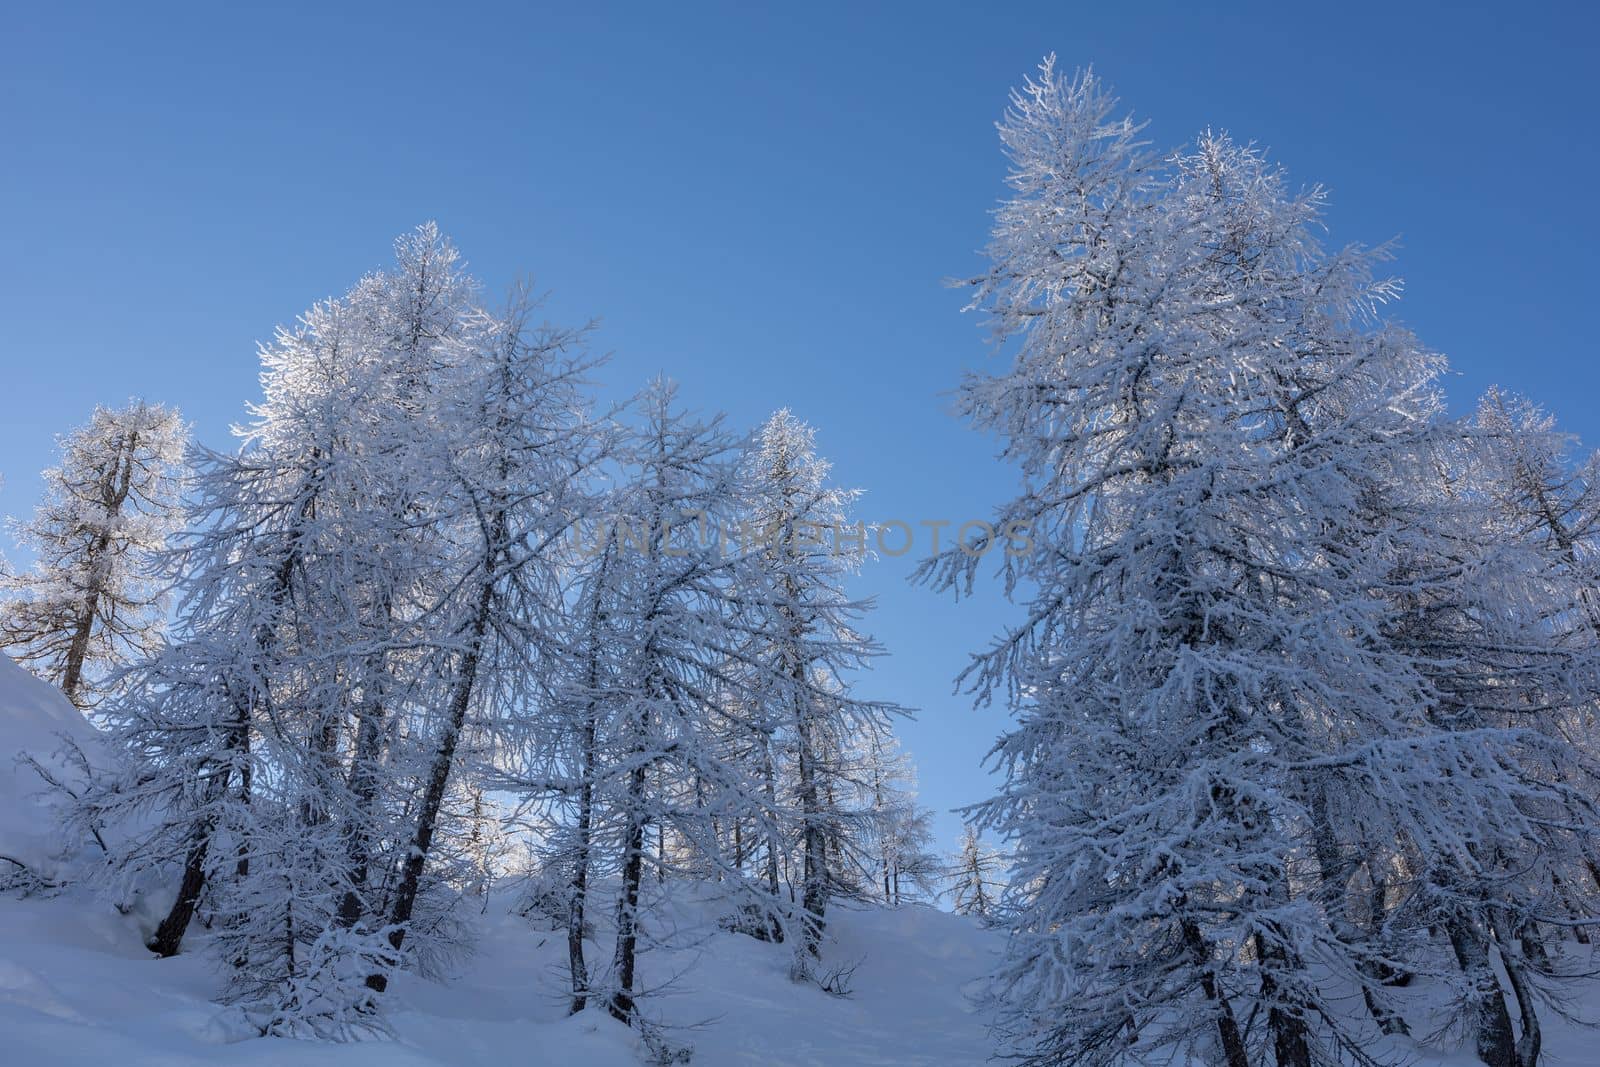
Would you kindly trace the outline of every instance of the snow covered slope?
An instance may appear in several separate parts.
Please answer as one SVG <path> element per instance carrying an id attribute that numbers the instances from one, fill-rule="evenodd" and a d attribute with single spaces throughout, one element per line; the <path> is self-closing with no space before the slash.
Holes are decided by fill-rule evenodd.
<path id="1" fill-rule="evenodd" d="M 142 948 L 133 921 L 90 899 L 69 895 L 46 899 L 0 898 L 0 1026 L 6 1063 L 140 1066 L 306 1064 L 345 1067 L 535 1064 L 640 1067 L 644 1055 L 633 1034 L 599 1011 L 564 1017 L 564 935 L 506 913 L 509 900 L 491 900 L 479 922 L 480 948 L 449 980 L 434 982 L 402 974 L 389 990 L 396 1040 L 346 1045 L 312 1044 L 276 1038 L 234 1041 L 223 1010 L 213 1003 L 220 979 L 202 936 L 183 956 L 156 961 Z M 915 905 L 897 910 L 836 910 L 827 955 L 835 961 L 860 960 L 852 996 L 836 998 L 787 979 L 787 950 L 734 934 L 710 933 L 692 949 L 643 957 L 647 984 L 674 983 L 646 1002 L 648 1012 L 673 1024 L 670 1041 L 694 1046 L 693 1064 L 788 1067 L 980 1067 L 992 1053 L 983 1021 L 965 998 L 1000 946 L 999 936 L 957 916 Z M 1593 1063 L 1593 1033 L 1550 1019 L 1542 1067 L 1582 1067 Z M 1470 1067 L 1477 1062 L 1468 1048 L 1445 1054 L 1410 1045 L 1393 1060 L 1421 1067 Z"/>
<path id="2" fill-rule="evenodd" d="M 59 776 L 72 774 L 58 756 L 66 737 L 90 751 L 98 744 L 97 731 L 57 689 L 23 669 L 6 656 L 0 654 L 0 854 L 14 858 L 38 873 L 49 874 L 61 843 L 53 825 L 45 781 L 21 759 L 28 754 Z"/>
<path id="3" fill-rule="evenodd" d="M 510 1063 L 582 1064 L 586 1067 L 639 1067 L 642 1053 L 630 1032 L 599 1011 L 565 1019 L 560 969 L 565 949 L 562 933 L 543 930 L 490 904 L 478 951 L 455 979 L 436 983 L 403 975 L 391 988 L 397 1041 L 334 1046 L 261 1038 L 231 1043 L 212 998 L 219 978 L 203 949 L 160 962 L 143 949 L 130 921 L 85 899 L 0 899 L 0 1033 L 7 1034 L 7 1062 L 135 1065 L 296 1063 L 342 1065 L 502 1065 Z M 914 906 L 896 911 L 839 912 L 831 954 L 860 962 L 853 996 L 840 999 L 788 980 L 786 950 L 733 934 L 714 934 L 694 951 L 646 955 L 647 977 L 660 982 L 687 968 L 677 987 L 647 1002 L 647 1009 L 686 1028 L 669 1033 L 672 1043 L 694 1045 L 694 1064 L 905 1065 L 981 1064 L 990 1052 L 982 1020 L 967 1006 L 962 989 L 984 968 L 997 939 L 962 918 Z"/>
<path id="4" fill-rule="evenodd" d="M 0 894 L 0 1054 L 6 1063 L 88 1065 L 310 1064 L 334 1067 L 541 1064 L 635 1067 L 644 1059 L 636 1036 L 600 1011 L 565 1017 L 564 934 L 513 915 L 509 896 L 491 898 L 477 917 L 478 950 L 446 981 L 399 975 L 388 993 L 396 1040 L 349 1045 L 314 1044 L 276 1039 L 240 1040 L 215 1000 L 222 982 L 203 930 L 197 929 L 178 958 L 157 961 L 141 944 L 136 917 L 123 915 L 78 889 L 55 896 L 20 899 Z M 916 905 L 895 910 L 834 908 L 824 955 L 833 963 L 857 963 L 852 996 L 840 998 L 788 979 L 789 950 L 715 929 L 714 912 L 687 901 L 646 911 L 646 932 L 676 934 L 687 949 L 648 952 L 642 959 L 646 1013 L 671 1025 L 665 1036 L 675 1045 L 693 1045 L 695 1064 L 788 1067 L 978 1067 L 993 1053 L 982 1017 L 968 1001 L 1001 945 L 1001 936 L 959 917 Z M 56 691 L 0 657 L 0 752 L 31 751 L 48 762 L 64 734 L 92 748 L 96 731 Z M 0 761 L 0 851 L 44 865 L 62 849 L 35 773 Z M 1594 1034 L 1551 1017 L 1548 1021 L 1543 1067 L 1576 1067 L 1594 1063 Z M 1419 1067 L 1469 1067 L 1476 1062 L 1469 1049 L 1445 1053 L 1410 1045 L 1398 1055 Z M 602 924 L 590 961 L 604 960 L 610 932 Z M 1578 1013 L 1594 1018 L 1600 1005 L 1577 1004 Z"/>

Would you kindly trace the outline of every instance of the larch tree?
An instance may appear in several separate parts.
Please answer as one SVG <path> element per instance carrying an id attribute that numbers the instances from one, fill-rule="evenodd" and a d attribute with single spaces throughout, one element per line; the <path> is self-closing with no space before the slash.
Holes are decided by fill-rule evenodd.
<path id="1" fill-rule="evenodd" d="M 1116 1064 L 1177 1052 L 1240 1067 L 1265 1060 L 1296 1067 L 1336 1056 L 1373 1063 L 1373 1033 L 1319 974 L 1335 973 L 1377 998 L 1383 979 L 1373 952 L 1339 915 L 1349 879 L 1341 858 L 1396 847 L 1390 826 L 1405 826 L 1407 846 L 1436 869 L 1498 819 L 1515 833 L 1536 827 L 1535 810 L 1562 797 L 1529 772 L 1526 735 L 1484 709 L 1494 678 L 1460 698 L 1473 714 L 1456 713 L 1439 664 L 1465 665 L 1467 647 L 1505 652 L 1503 683 L 1529 662 L 1553 664 L 1515 605 L 1525 573 L 1510 559 L 1473 577 L 1499 576 L 1494 626 L 1464 607 L 1443 617 L 1471 630 L 1443 661 L 1437 649 L 1388 629 L 1407 588 L 1394 540 L 1434 523 L 1429 503 L 1395 531 L 1408 500 L 1385 491 L 1425 483 L 1440 446 L 1439 358 L 1377 314 L 1399 289 L 1380 272 L 1387 250 L 1320 247 L 1322 190 L 1293 193 L 1258 151 L 1209 133 L 1170 157 L 1151 152 L 1094 76 L 1060 77 L 1050 63 L 1014 97 L 1001 127 L 1014 195 L 997 212 L 989 272 L 973 282 L 1010 367 L 965 382 L 959 407 L 979 428 L 996 433 L 1023 474 L 1023 493 L 1000 510 L 999 525 L 1031 530 L 1032 550 L 1005 558 L 1007 589 L 1024 594 L 1028 612 L 961 676 L 982 701 L 1003 696 L 1019 718 L 992 753 L 1006 785 L 975 813 L 977 827 L 997 829 L 1015 851 L 1003 909 L 1012 936 L 994 988 L 1003 1028 L 1026 1063 Z M 943 589 L 971 583 L 982 553 L 951 551 L 922 567 L 921 578 Z M 1569 662 L 1495 696 L 1555 690 L 1572 677 Z M 1460 595 L 1463 571 L 1436 559 L 1422 565 L 1429 585 Z M 1328 793 L 1360 796 L 1359 812 L 1329 813 Z M 1320 880 L 1304 878 L 1306 857 L 1321 857 Z"/>
<path id="2" fill-rule="evenodd" d="M 995 850 L 985 844 L 975 827 L 964 827 L 960 848 L 948 869 L 949 884 L 947 891 L 953 911 L 987 922 L 995 918 L 1004 884 L 1004 860 Z"/>
<path id="3" fill-rule="evenodd" d="M 166 626 L 163 584 L 156 572 L 157 558 L 181 517 L 183 463 L 188 431 L 175 409 L 136 400 L 119 409 L 97 407 L 89 422 L 60 438 L 61 464 L 44 472 L 45 498 L 31 519 L 13 524 L 14 537 L 35 558 L 31 570 L 3 577 L 5 602 L 0 608 L 0 640 L 17 660 L 58 686 L 75 705 L 88 709 L 105 696 L 107 678 L 155 649 Z"/>
<path id="4" fill-rule="evenodd" d="M 932 813 L 917 802 L 915 767 L 892 733 L 883 728 L 863 730 L 864 736 L 854 737 L 839 763 L 853 787 L 859 812 L 844 813 L 837 849 L 860 874 L 860 896 L 892 906 L 924 896 L 936 896 L 943 863 L 933 849 Z"/>
<path id="5" fill-rule="evenodd" d="M 163 956 L 177 951 L 196 912 L 206 906 L 229 970 L 230 994 L 258 1032 L 350 1037 L 373 1027 L 388 974 L 399 965 L 423 966 L 459 943 L 449 916 L 457 884 L 478 880 L 467 822 L 447 809 L 446 799 L 474 793 L 459 771 L 504 703 L 527 694 L 550 649 L 544 636 L 559 613 L 563 533 L 586 493 L 587 466 L 599 451 L 586 414 L 580 332 L 533 325 L 524 297 L 502 313 L 484 308 L 453 247 L 430 224 L 397 242 L 398 268 L 366 276 L 344 296 L 318 305 L 263 350 L 265 393 L 235 455 L 207 454 L 198 465 L 189 528 L 173 553 L 185 592 L 170 640 L 134 672 L 129 692 L 107 711 L 127 759 L 122 773 L 103 778 L 80 805 L 80 819 L 98 825 L 138 811 L 146 828 L 119 847 L 110 867 L 129 877 L 149 869 L 173 872 L 180 890 L 150 943 Z"/>
<path id="6" fill-rule="evenodd" d="M 544 857 L 564 886 L 549 893 L 562 901 L 550 908 L 567 927 L 570 1011 L 601 1003 L 615 1018 L 651 1033 L 637 1003 L 645 991 L 637 963 L 648 936 L 640 921 L 645 892 L 686 867 L 724 877 L 736 903 L 753 895 L 723 857 L 714 828 L 721 822 L 767 825 L 758 785 L 739 764 L 724 762 L 717 727 L 721 699 L 729 685 L 745 691 L 736 670 L 748 630 L 732 593 L 745 558 L 723 550 L 719 533 L 735 520 L 735 473 L 741 442 L 716 419 L 702 420 L 678 407 L 675 385 L 657 380 L 635 400 L 636 417 L 610 449 L 610 489 L 572 536 L 575 576 L 559 631 L 560 655 L 538 676 L 537 695 L 499 718 L 513 757 L 494 780 L 551 820 Z M 585 944 L 598 890 L 613 895 L 615 937 L 609 962 L 590 961 Z"/>
<path id="7" fill-rule="evenodd" d="M 135 686 L 107 712 L 128 759 L 126 774 L 91 797 L 90 809 L 107 820 L 127 805 L 158 809 L 157 832 L 140 837 L 120 862 L 131 868 L 176 861 L 180 866 L 179 893 L 150 941 L 158 955 L 176 954 L 203 895 L 218 896 L 217 883 L 239 882 L 240 916 L 258 924 L 273 921 L 246 879 L 274 877 L 266 857 L 255 862 L 249 837 L 292 806 L 305 826 L 327 827 L 336 747 L 348 713 L 370 680 L 371 656 L 351 653 L 372 639 L 379 542 L 399 532 L 381 509 L 382 487 L 396 467 L 374 463 L 373 436 L 386 437 L 379 398 L 391 376 L 381 346 L 382 279 L 370 278 L 341 299 L 319 303 L 262 350 L 264 394 L 237 454 L 205 453 L 198 458 L 187 531 L 173 549 L 184 592 L 169 643 L 134 671 Z M 278 894 L 285 908 L 328 899 L 324 893 L 310 896 Z"/>
<path id="8" fill-rule="evenodd" d="M 722 553 L 718 540 L 703 533 L 731 525 L 739 441 L 714 420 L 705 423 L 677 407 L 675 386 L 658 380 L 638 400 L 640 422 L 622 456 L 627 466 L 625 491 L 613 500 L 619 511 L 603 535 L 616 541 L 605 580 L 614 606 L 608 617 L 618 660 L 597 697 L 610 750 L 607 805 L 616 835 L 618 890 L 615 945 L 608 976 L 607 1007 L 615 1017 L 631 1024 L 637 1021 L 640 902 L 647 866 L 666 858 L 647 849 L 647 830 L 668 826 L 706 855 L 718 854 L 708 818 L 714 811 L 738 811 L 751 805 L 755 790 L 739 769 L 719 762 L 713 729 L 720 670 L 739 649 L 744 633 L 728 595 L 730 572 L 740 565 L 740 556 Z M 710 794 L 697 808 L 660 789 L 662 781 L 699 780 Z"/>
<path id="9" fill-rule="evenodd" d="M 1517 414 L 1493 393 L 1458 443 L 1435 462 L 1435 477 L 1416 480 L 1405 503 L 1388 514 L 1394 545 L 1393 615 L 1385 637 L 1414 656 L 1434 695 L 1427 722 L 1440 737 L 1406 766 L 1390 769 L 1390 781 L 1360 782 L 1361 794 L 1405 794 L 1411 803 L 1386 820 L 1394 835 L 1382 844 L 1414 878 L 1389 892 L 1393 904 L 1387 927 L 1422 938 L 1407 922 L 1443 931 L 1458 973 L 1444 976 L 1481 1059 L 1494 1067 L 1532 1067 L 1541 1053 L 1540 1005 L 1558 1003 L 1582 971 L 1563 961 L 1559 943 L 1548 944 L 1551 930 L 1582 927 L 1597 916 L 1593 894 L 1582 889 L 1591 876 L 1596 820 L 1591 719 L 1600 659 L 1590 608 L 1593 588 L 1572 549 L 1584 538 L 1587 472 L 1574 464 L 1561 471 L 1555 461 L 1566 449 L 1549 420 L 1522 404 Z"/>
<path id="10" fill-rule="evenodd" d="M 905 711 L 893 703 L 861 699 L 850 693 L 849 673 L 866 667 L 882 649 L 856 626 L 871 605 L 849 596 L 843 583 L 864 556 L 865 532 L 851 523 L 850 509 L 858 493 L 829 484 L 829 464 L 817 454 L 813 430 L 786 410 L 779 410 L 760 429 L 742 467 L 743 527 L 751 536 L 755 576 L 746 594 L 753 610 L 754 640 L 747 655 L 757 668 L 758 706 L 777 730 L 793 759 L 793 787 L 786 804 L 800 844 L 800 932 L 793 967 L 796 978 L 809 977 L 820 954 L 829 897 L 837 874 L 838 857 L 829 858 L 829 842 L 838 820 L 837 799 L 847 785 L 841 760 L 853 735 L 887 730 L 890 718 Z M 861 535 L 859 543 L 850 542 L 852 529 Z"/>
<path id="11" fill-rule="evenodd" d="M 530 681 L 559 651 L 556 619 L 562 611 L 568 532 L 592 512 L 589 477 L 608 449 L 608 435 L 589 418 L 582 390 L 591 361 L 582 355 L 583 331 L 530 326 L 531 303 L 523 296 L 498 319 L 477 353 L 463 361 L 446 413 L 448 462 L 457 534 L 449 596 L 430 608 L 441 634 L 439 674 L 445 688 L 421 795 L 388 916 L 391 943 L 397 951 L 403 943 L 469 714 L 489 717 L 497 702 L 525 697 L 538 689 Z"/>

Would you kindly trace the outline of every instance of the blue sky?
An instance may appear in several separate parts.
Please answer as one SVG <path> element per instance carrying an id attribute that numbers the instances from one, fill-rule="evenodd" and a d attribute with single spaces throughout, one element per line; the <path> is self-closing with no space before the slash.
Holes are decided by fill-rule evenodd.
<path id="1" fill-rule="evenodd" d="M 426 219 L 438 219 L 491 289 L 533 276 L 558 322 L 601 318 L 597 346 L 615 353 L 603 379 L 620 394 L 661 370 L 680 380 L 686 400 L 750 426 L 783 404 L 814 424 L 841 481 L 866 489 L 865 519 L 982 518 L 1015 484 L 988 441 L 948 417 L 949 389 L 988 357 L 980 328 L 942 279 L 974 273 L 1005 169 L 993 128 L 1008 90 L 1052 50 L 1066 69 L 1092 63 L 1165 145 L 1211 126 L 1266 146 L 1297 180 L 1330 186 L 1333 241 L 1400 239 L 1408 294 L 1397 314 L 1454 361 L 1451 398 L 1462 410 L 1492 381 L 1532 395 L 1588 440 L 1600 443 L 1591 319 L 1600 228 L 1593 205 L 1598 18 L 1583 5 L 1343 4 L 1287 11 L 1277 4 L 1074 4 L 1023 4 L 568 5 L 16 5 L 0 44 L 0 198 L 12 212 L 0 253 L 0 512 L 29 511 L 56 433 L 84 419 L 94 404 L 138 395 L 179 405 L 204 441 L 219 446 L 256 391 L 255 343 L 304 308 L 386 262 L 392 237 Z M 1012 611 L 991 590 L 960 606 L 905 584 L 910 557 L 872 564 L 858 584 L 881 603 L 871 626 L 893 653 L 860 687 L 922 709 L 900 732 L 921 766 L 923 800 L 944 812 L 989 791 L 978 761 L 1004 720 L 951 693 L 950 678 Z M 940 833 L 953 841 L 956 818 L 941 814 Z"/>

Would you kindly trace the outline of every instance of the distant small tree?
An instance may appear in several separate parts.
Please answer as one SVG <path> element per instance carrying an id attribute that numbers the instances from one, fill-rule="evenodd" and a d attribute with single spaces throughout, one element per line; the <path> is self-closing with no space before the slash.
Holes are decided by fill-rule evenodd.
<path id="1" fill-rule="evenodd" d="M 150 653 L 165 627 L 163 599 L 153 576 L 153 554 L 162 549 L 178 518 L 186 431 L 177 410 L 137 400 L 120 409 L 97 407 L 89 422 L 60 439 L 61 464 L 44 472 L 45 498 L 31 519 L 12 523 L 17 542 L 36 556 L 32 569 L 13 575 L 0 572 L 5 602 L 0 608 L 0 643 L 8 646 L 14 658 L 59 687 L 80 709 L 94 705 L 104 694 L 103 680 L 118 668 Z"/>
<path id="2" fill-rule="evenodd" d="M 856 831 L 857 843 L 845 839 L 839 847 L 863 866 L 871 896 L 880 897 L 886 905 L 897 906 L 904 901 L 938 895 L 946 864 L 934 848 L 933 812 L 917 803 L 916 787 L 917 773 L 908 755 L 900 751 L 897 739 L 885 729 L 870 729 L 864 743 L 857 744 L 847 763 L 847 772 L 864 796 L 865 819 L 850 820 L 861 824 Z"/>
<path id="3" fill-rule="evenodd" d="M 1001 876 L 1006 864 L 1000 854 L 983 843 L 977 830 L 969 825 L 964 831 L 960 849 L 949 870 L 950 884 L 946 894 L 951 898 L 952 909 L 958 914 L 976 917 L 986 921 L 991 918 L 1005 884 Z"/>

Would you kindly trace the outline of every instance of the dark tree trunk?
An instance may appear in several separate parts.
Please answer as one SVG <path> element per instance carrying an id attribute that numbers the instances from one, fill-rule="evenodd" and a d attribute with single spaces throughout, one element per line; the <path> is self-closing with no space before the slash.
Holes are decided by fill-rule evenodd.
<path id="1" fill-rule="evenodd" d="M 641 765 L 630 774 L 628 824 L 624 838 L 624 855 L 622 873 L 622 891 L 618 907 L 616 944 L 613 967 L 618 985 L 607 1006 L 611 1014 L 620 1021 L 631 1024 L 636 1008 L 633 995 L 637 949 L 639 892 L 642 877 L 645 825 L 643 810 L 648 771 Z"/>
<path id="2" fill-rule="evenodd" d="M 339 908 L 338 921 L 342 927 L 351 928 L 361 920 L 366 909 L 362 892 L 368 879 L 371 859 L 370 829 L 367 824 L 378 794 L 377 762 L 382 746 L 384 712 L 380 703 L 364 700 L 358 711 L 357 734 L 353 749 L 348 784 L 356 810 L 349 818 L 344 831 L 346 850 L 346 889 Z"/>
<path id="3" fill-rule="evenodd" d="M 1518 1021 L 1520 1032 L 1514 1047 L 1517 1067 L 1536 1067 L 1542 1046 L 1542 1032 L 1535 999 L 1524 968 L 1524 961 L 1531 961 L 1537 968 L 1548 956 L 1531 923 L 1524 923 L 1519 933 L 1511 938 L 1506 923 L 1497 920 L 1495 924 L 1496 937 L 1500 947 L 1501 961 L 1518 1008 Z"/>
<path id="4" fill-rule="evenodd" d="M 801 729 L 798 734 L 798 773 L 803 825 L 802 918 L 803 950 L 814 958 L 820 957 L 820 944 L 825 928 L 825 913 L 827 905 L 827 866 L 825 833 L 822 824 L 817 777 L 809 725 L 802 712 Z"/>
<path id="5" fill-rule="evenodd" d="M 569 1011 L 574 1015 L 587 1007 L 589 981 L 586 964 L 584 942 L 593 814 L 594 776 L 596 765 L 597 731 L 592 709 L 584 725 L 578 812 L 576 823 L 572 874 L 569 888 L 568 927 L 569 969 L 572 993 Z M 591 670 L 591 685 L 596 683 Z"/>
<path id="6" fill-rule="evenodd" d="M 95 540 L 84 560 L 90 579 L 64 662 L 60 688 L 71 703 L 81 708 L 85 706 L 82 697 L 83 672 L 106 579 L 107 558 L 112 540 L 111 523 L 120 516 L 131 488 L 134 449 L 138 447 L 139 433 L 133 432 L 118 442 L 115 463 L 101 484 L 101 503 L 105 510 L 107 527 Z"/>
<path id="7" fill-rule="evenodd" d="M 1311 1067 L 1311 1056 L 1305 1020 L 1295 1004 L 1285 1002 L 1285 997 L 1274 975 L 1274 968 L 1284 968 L 1288 962 L 1287 953 L 1279 946 L 1257 935 L 1256 941 L 1258 956 L 1262 965 L 1261 998 L 1268 1006 L 1268 1024 L 1272 1036 L 1277 1067 Z"/>
<path id="8" fill-rule="evenodd" d="M 1217 981 L 1213 967 L 1211 950 L 1198 928 L 1191 920 L 1181 920 L 1182 937 L 1195 965 L 1201 969 L 1201 990 L 1215 1010 L 1219 1043 L 1224 1056 L 1225 1067 L 1250 1067 L 1243 1036 L 1231 1006 Z"/>
<path id="9" fill-rule="evenodd" d="M 166 959 L 177 954 L 205 886 L 205 866 L 212 837 L 210 824 L 204 824 L 186 853 L 184 870 L 176 900 L 147 944 L 148 949 Z"/>
<path id="10" fill-rule="evenodd" d="M 84 706 L 81 695 L 83 667 L 87 654 L 95 617 L 98 607 L 99 591 L 93 588 L 85 595 L 82 611 L 75 626 L 63 667 L 61 690 L 70 702 L 80 708 Z M 109 542 L 109 536 L 102 536 L 96 544 L 102 554 Z M 91 554 L 91 561 L 96 558 Z M 95 567 L 92 561 L 91 570 Z"/>
<path id="11" fill-rule="evenodd" d="M 1384 1004 L 1377 989 L 1385 984 L 1385 969 L 1360 946 L 1361 936 L 1348 916 L 1347 891 L 1353 865 L 1341 855 L 1327 810 L 1328 781 L 1322 780 L 1310 783 L 1310 812 L 1313 823 L 1313 841 L 1320 881 L 1320 898 L 1334 936 L 1340 941 L 1358 950 L 1357 970 L 1362 980 L 1362 996 L 1368 1012 L 1385 1035 L 1408 1035 L 1410 1029 L 1403 1018 Z M 1381 920 L 1374 923 L 1374 937 L 1381 927 Z M 1381 882 L 1377 882 L 1375 893 L 1382 894 Z M 1374 900 L 1374 907 L 1381 906 L 1381 900 Z"/>
<path id="12" fill-rule="evenodd" d="M 784 937 L 784 927 L 776 913 L 780 899 L 779 857 L 780 849 L 778 836 L 775 824 L 777 808 L 776 771 L 772 755 L 770 734 L 763 737 L 763 787 L 766 799 L 769 824 L 766 842 L 765 871 L 768 892 L 774 912 L 769 918 L 769 937 L 775 943 L 781 943 Z"/>
<path id="13" fill-rule="evenodd" d="M 493 586 L 486 575 L 479 598 L 457 681 L 431 766 L 424 796 L 418 811 L 413 839 L 404 861 L 390 916 L 390 923 L 394 928 L 388 938 L 396 953 L 401 949 L 413 911 L 454 762 L 455 754 L 473 694 L 493 604 Z M 387 975 L 375 974 L 366 979 L 368 987 L 382 993 L 387 987 Z"/>
<path id="14" fill-rule="evenodd" d="M 1512 1025 L 1501 988 L 1491 962 L 1487 939 L 1466 917 L 1452 916 L 1446 925 L 1446 931 L 1459 966 L 1469 985 L 1469 1010 L 1474 1028 L 1476 1054 L 1487 1067 L 1517 1067 Z"/>
<path id="15" fill-rule="evenodd" d="M 457 677 L 417 815 L 413 837 L 404 858 L 389 917 L 389 942 L 397 954 L 401 950 L 414 909 L 455 758 L 455 754 L 471 703 L 488 634 L 495 593 L 495 564 L 509 540 L 505 508 L 493 508 L 485 533 L 482 580 Z M 387 988 L 387 975 L 381 973 L 368 976 L 367 987 L 382 993 Z"/>

